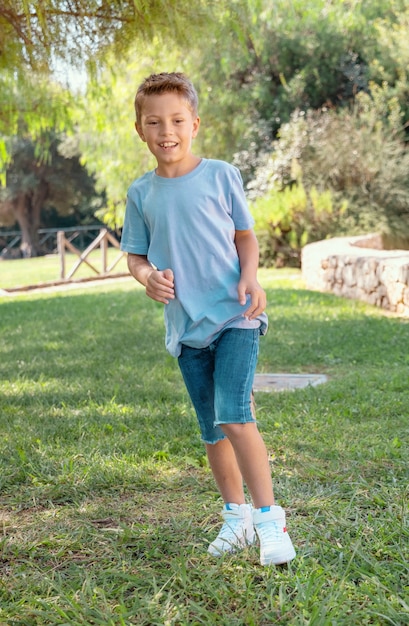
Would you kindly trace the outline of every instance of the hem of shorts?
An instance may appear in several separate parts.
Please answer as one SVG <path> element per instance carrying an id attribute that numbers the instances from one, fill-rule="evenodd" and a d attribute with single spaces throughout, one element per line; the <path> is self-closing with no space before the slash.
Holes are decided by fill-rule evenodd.
<path id="1" fill-rule="evenodd" d="M 208 445 L 214 445 L 218 443 L 220 441 L 227 439 L 227 437 L 228 436 L 224 435 L 213 441 L 211 441 L 207 440 L 202 437 L 203 444 L 204 443 Z"/>
<path id="2" fill-rule="evenodd" d="M 227 421 L 219 421 L 214 423 L 215 426 L 219 426 L 233 424 L 242 424 L 251 423 L 255 423 L 258 421 L 254 418 L 247 420 Z"/>

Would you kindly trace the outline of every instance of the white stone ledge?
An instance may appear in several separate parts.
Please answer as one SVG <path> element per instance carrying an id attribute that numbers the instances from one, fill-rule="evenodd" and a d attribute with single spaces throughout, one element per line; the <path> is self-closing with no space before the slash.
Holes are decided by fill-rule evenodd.
<path id="1" fill-rule="evenodd" d="M 385 250 L 381 249 L 379 236 L 374 235 L 353 237 L 340 237 L 307 244 L 302 251 L 302 275 L 307 288 L 324 292 L 331 292 L 337 295 L 353 299 L 358 299 L 404 316 L 409 316 L 409 250 Z"/>

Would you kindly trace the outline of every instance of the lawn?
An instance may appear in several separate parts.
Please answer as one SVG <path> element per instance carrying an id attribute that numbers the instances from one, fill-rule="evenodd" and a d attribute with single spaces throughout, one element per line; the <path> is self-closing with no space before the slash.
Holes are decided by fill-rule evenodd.
<path id="1" fill-rule="evenodd" d="M 163 309 L 130 280 L 61 292 L 0 297 L 0 495 L 1 543 L 0 624 L 18 626 L 92 625 L 109 626 L 269 626 L 275 624 L 319 626 L 409 624 L 408 436 L 409 432 L 409 320 L 388 315 L 361 303 L 305 290 L 298 271 L 261 270 L 260 277 L 268 292 L 270 329 L 262 340 L 258 372 L 326 373 L 327 384 L 289 392 L 256 394 L 259 425 L 269 449 L 277 501 L 286 508 L 288 528 L 298 553 L 287 569 L 259 566 L 256 546 L 218 560 L 207 554 L 207 545 L 217 532 L 222 505 L 212 479 L 189 400 L 176 363 L 164 350 Z"/>
<path id="2" fill-rule="evenodd" d="M 0 259 L 0 289 L 9 289 L 24 286 L 30 286 L 45 282 L 60 281 L 60 260 L 59 255 L 49 255 L 28 260 L 24 259 L 8 260 L 4 260 Z M 98 276 L 99 275 L 84 262 L 83 262 L 73 276 L 74 281 Z M 87 261 L 89 261 L 98 272 L 102 273 L 102 255 L 101 251 L 97 249 L 90 253 L 87 257 Z M 66 276 L 70 272 L 78 260 L 78 256 L 67 252 L 65 256 Z M 109 247 L 107 257 L 108 266 L 116 261 L 120 256 L 121 252 L 115 248 Z M 112 274 L 128 272 L 125 255 L 112 270 Z"/>

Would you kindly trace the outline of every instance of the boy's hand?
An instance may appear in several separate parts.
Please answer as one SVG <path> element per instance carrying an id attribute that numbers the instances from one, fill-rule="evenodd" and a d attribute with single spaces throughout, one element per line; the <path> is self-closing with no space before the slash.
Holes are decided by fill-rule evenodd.
<path id="1" fill-rule="evenodd" d="M 169 304 L 169 300 L 175 299 L 174 282 L 174 277 L 172 269 L 160 270 L 152 269 L 148 277 L 146 285 L 146 294 L 151 298 L 157 301 L 165 304 Z"/>
<path id="2" fill-rule="evenodd" d="M 254 319 L 264 311 L 267 303 L 266 294 L 257 281 L 253 281 L 248 283 L 242 278 L 239 283 L 238 288 L 238 298 L 241 305 L 246 305 L 246 295 L 251 295 L 251 303 L 248 309 L 242 315 L 250 320 Z"/>

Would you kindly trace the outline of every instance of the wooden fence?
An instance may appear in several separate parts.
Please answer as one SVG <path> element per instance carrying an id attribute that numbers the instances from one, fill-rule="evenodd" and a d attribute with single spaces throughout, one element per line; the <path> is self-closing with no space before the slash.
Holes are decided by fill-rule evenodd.
<path id="1" fill-rule="evenodd" d="M 63 230 L 67 239 L 71 242 L 75 241 L 76 248 L 83 250 L 90 244 L 103 227 L 102 225 L 88 225 L 82 226 L 38 229 L 38 235 L 40 248 L 43 254 L 58 254 L 57 243 L 57 235 L 59 231 Z M 12 259 L 21 258 L 20 249 L 22 234 L 20 230 L 9 231 L 0 229 L 0 257 L 7 259 Z"/>
<path id="2" fill-rule="evenodd" d="M 60 280 L 70 280 L 83 262 L 89 267 L 99 276 L 105 276 L 111 273 L 116 266 L 126 253 L 121 251 L 110 265 L 108 265 L 108 249 L 109 243 L 120 251 L 120 244 L 113 235 L 111 235 L 107 229 L 101 229 L 98 235 L 84 251 L 81 251 L 72 244 L 70 240 L 66 238 L 64 230 L 57 233 L 57 247 L 60 260 Z M 97 269 L 89 260 L 88 257 L 98 246 L 101 251 L 101 270 Z M 66 271 L 66 249 L 79 257 L 68 273 Z"/>

